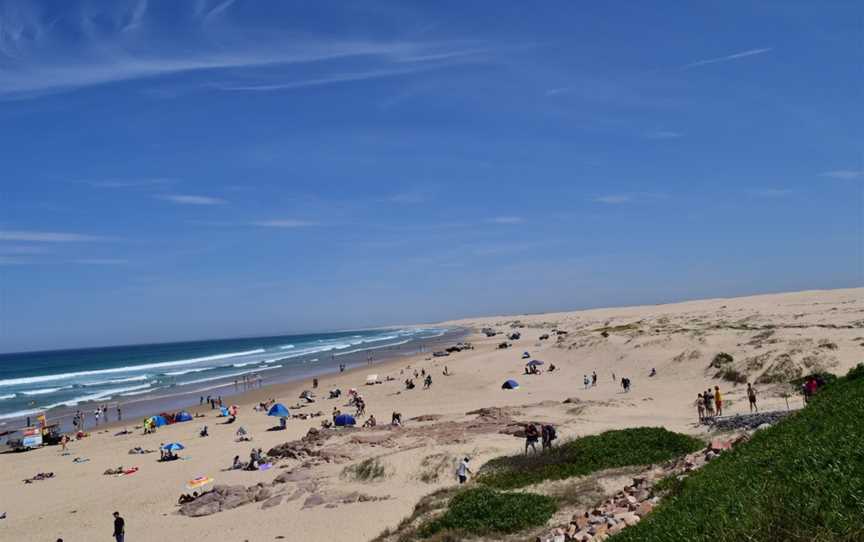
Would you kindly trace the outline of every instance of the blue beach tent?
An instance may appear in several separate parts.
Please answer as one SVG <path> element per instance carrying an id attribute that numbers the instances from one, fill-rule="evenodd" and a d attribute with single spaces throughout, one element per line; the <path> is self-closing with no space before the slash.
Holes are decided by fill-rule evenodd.
<path id="1" fill-rule="evenodd" d="M 166 425 L 167 425 L 167 421 L 163 416 L 159 415 L 152 417 L 154 424 L 156 427 L 160 427 Z"/>
<path id="2" fill-rule="evenodd" d="M 284 405 L 280 403 L 275 403 L 270 409 L 267 414 L 268 416 L 285 417 L 290 417 L 289 411 Z"/>
<path id="3" fill-rule="evenodd" d="M 517 389 L 519 388 L 519 384 L 515 380 L 509 379 L 502 385 L 502 389 Z"/>
<path id="4" fill-rule="evenodd" d="M 192 421 L 193 419 L 192 415 L 189 413 L 185 411 L 180 411 L 175 417 L 175 423 L 180 422 L 185 422 Z"/>
<path id="5" fill-rule="evenodd" d="M 353 416 L 346 414 L 342 414 L 334 417 L 334 425 L 338 427 L 345 426 L 353 426 L 357 423 Z"/>

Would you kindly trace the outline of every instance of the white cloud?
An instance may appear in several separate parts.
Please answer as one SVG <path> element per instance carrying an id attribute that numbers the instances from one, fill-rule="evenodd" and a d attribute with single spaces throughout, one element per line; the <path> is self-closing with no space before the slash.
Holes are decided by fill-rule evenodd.
<path id="1" fill-rule="evenodd" d="M 650 132 L 645 136 L 650 139 L 674 139 L 684 137 L 684 133 L 673 131 L 660 130 L 656 131 Z"/>
<path id="2" fill-rule="evenodd" d="M 273 219 L 275 220 L 257 221 L 252 223 L 253 225 L 262 227 L 285 228 L 298 228 L 318 225 L 317 222 L 293 219 Z"/>
<path id="3" fill-rule="evenodd" d="M 65 242 L 83 242 L 102 241 L 108 239 L 104 237 L 74 233 L 58 232 L 46 232 L 15 230 L 0 230 L 0 241 L 48 242 L 64 243 Z"/>
<path id="4" fill-rule="evenodd" d="M 218 205 L 227 204 L 226 200 L 216 197 L 196 195 L 161 195 L 155 197 L 178 204 L 187 205 Z"/>
<path id="5" fill-rule="evenodd" d="M 633 201 L 634 197 L 628 194 L 619 194 L 615 195 L 610 195 L 600 196 L 593 199 L 596 202 L 607 204 L 620 204 L 627 203 Z"/>
<path id="6" fill-rule="evenodd" d="M 522 217 L 514 216 L 500 216 L 489 219 L 488 222 L 499 224 L 519 224 L 524 223 L 524 219 Z"/>
<path id="7" fill-rule="evenodd" d="M 78 259 L 73 261 L 73 263 L 87 265 L 123 265 L 128 263 L 128 260 L 123 259 L 107 258 L 87 258 L 83 259 Z"/>
<path id="8" fill-rule="evenodd" d="M 772 51 L 774 48 L 759 48 L 757 49 L 752 49 L 724 56 L 715 58 L 699 60 L 685 65 L 681 69 L 687 69 L 711 64 L 725 62 L 762 54 Z"/>
<path id="9" fill-rule="evenodd" d="M 59 14 L 39 11 L 38 4 L 22 3 L 11 7 L 0 2 L 0 56 L 5 61 L 0 76 L 0 98 L 13 99 L 29 98 L 55 92 L 115 82 L 209 70 L 233 70 L 232 76 L 245 69 L 297 65 L 351 58 L 366 65 L 356 72 L 322 76 L 318 78 L 274 84 L 246 84 L 224 85 L 225 90 L 275 90 L 413 73 L 471 59 L 483 50 L 463 48 L 465 43 L 445 42 L 379 41 L 367 39 L 341 39 L 330 36 L 299 35 L 289 31 L 245 27 L 229 17 L 233 0 L 217 3 L 199 3 L 197 9 L 188 9 L 191 4 L 177 4 L 191 13 L 181 13 L 171 22 L 186 21 L 183 25 L 161 25 L 147 9 L 147 2 L 142 0 L 135 5 L 107 3 L 86 4 L 82 9 Z M 386 68 L 397 63 L 412 63 L 416 65 L 401 69 Z M 207 24 L 218 18 L 219 25 Z M 153 33 L 155 28 L 163 29 L 161 33 Z"/>
<path id="10" fill-rule="evenodd" d="M 860 178 L 864 178 L 864 170 L 835 170 L 831 171 L 823 172 L 820 176 L 838 179 L 848 180 L 852 180 Z"/>

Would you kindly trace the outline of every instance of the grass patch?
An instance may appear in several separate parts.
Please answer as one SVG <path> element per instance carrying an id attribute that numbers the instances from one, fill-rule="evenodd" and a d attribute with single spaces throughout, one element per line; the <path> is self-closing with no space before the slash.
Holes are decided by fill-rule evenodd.
<path id="1" fill-rule="evenodd" d="M 828 385 L 814 397 L 805 409 L 770 428 L 757 432 L 752 438 L 681 481 L 668 481 L 662 489 L 669 491 L 669 495 L 654 512 L 636 526 L 627 529 L 613 538 L 615 542 L 705 541 L 720 542 L 747 540 L 797 542 L 864 541 L 864 423 L 864 365 L 860 365 L 846 376 Z"/>
<path id="2" fill-rule="evenodd" d="M 726 381 L 738 384 L 743 384 L 748 382 L 748 379 L 746 375 L 735 369 L 730 367 L 726 367 L 715 374 L 715 378 L 720 378 Z"/>
<path id="3" fill-rule="evenodd" d="M 476 487 L 459 493 L 450 502 L 448 509 L 444 514 L 422 526 L 417 533 L 425 538 L 442 532 L 467 533 L 481 535 L 494 533 L 506 534 L 545 524 L 557 509 L 554 499 L 546 496 L 527 493 L 507 493 L 493 490 L 487 487 Z"/>
<path id="4" fill-rule="evenodd" d="M 721 369 L 727 365 L 731 365 L 734 361 L 733 355 L 724 352 L 716 354 L 709 365 L 709 368 Z"/>
<path id="5" fill-rule="evenodd" d="M 386 467 L 376 458 L 370 458 L 358 463 L 345 467 L 341 473 L 343 478 L 352 479 L 358 481 L 368 482 L 380 480 L 386 477 Z"/>
<path id="6" fill-rule="evenodd" d="M 426 456 L 422 461 L 420 467 L 420 471 L 418 475 L 418 479 L 423 482 L 428 484 L 432 484 L 436 483 L 440 480 L 442 473 L 451 473 L 455 470 L 457 461 L 455 456 L 451 454 L 441 453 Z"/>
<path id="7" fill-rule="evenodd" d="M 644 427 L 610 431 L 569 441 L 540 454 L 507 456 L 493 459 L 482 468 L 477 480 L 490 487 L 501 489 L 512 489 L 535 484 L 547 480 L 556 480 L 585 475 L 604 469 L 649 464 L 667 460 L 700 449 L 705 445 L 697 439 L 660 428 Z"/>

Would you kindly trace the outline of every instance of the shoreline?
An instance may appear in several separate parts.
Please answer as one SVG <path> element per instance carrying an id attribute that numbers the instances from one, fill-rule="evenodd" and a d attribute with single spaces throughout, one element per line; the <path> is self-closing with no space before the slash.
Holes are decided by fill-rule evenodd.
<path id="1" fill-rule="evenodd" d="M 286 391 L 317 377 L 321 388 L 324 377 L 338 375 L 353 376 L 362 371 L 378 367 L 386 371 L 395 363 L 424 354 L 431 356 L 432 352 L 466 339 L 472 333 L 468 326 L 451 326 L 441 335 L 433 338 L 413 339 L 404 344 L 373 347 L 343 353 L 346 369 L 340 372 L 338 367 L 322 367 L 320 371 L 313 368 L 300 374 L 288 375 L 283 379 L 277 378 L 269 382 L 264 377 L 260 387 L 256 384 L 245 385 L 241 381 L 237 387 L 232 381 L 174 394 L 147 396 L 120 401 L 116 400 L 100 401 L 55 409 L 57 414 L 46 413 L 47 424 L 60 423 L 62 433 L 72 433 L 71 421 L 77 410 L 85 414 L 85 433 L 127 427 L 131 424 L 139 423 L 144 418 L 166 412 L 188 411 L 193 414 L 204 413 L 211 410 L 207 403 L 200 404 L 193 402 L 203 396 L 221 396 L 224 403 L 243 405 L 261 402 L 272 396 L 283 396 Z M 25 427 L 26 416 L 4 419 L 0 424 L 0 433 L 19 431 Z M 108 421 L 93 425 L 93 411 L 97 405 L 108 404 Z M 366 361 L 370 352 L 377 352 L 380 357 L 374 357 L 371 365 Z M 31 427 L 35 424 L 38 413 L 30 415 Z M 122 420 L 117 420 L 117 406 L 122 410 Z M 5 437 L 0 437 L 0 446 L 5 446 Z M 255 401 L 249 401 L 249 397 L 260 398 Z M 311 388 L 311 381 L 307 387 Z"/>

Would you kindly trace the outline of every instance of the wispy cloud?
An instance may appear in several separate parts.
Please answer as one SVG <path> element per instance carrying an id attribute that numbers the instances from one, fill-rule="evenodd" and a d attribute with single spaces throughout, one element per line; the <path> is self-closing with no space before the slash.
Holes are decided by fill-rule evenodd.
<path id="1" fill-rule="evenodd" d="M 593 201 L 606 204 L 622 204 L 630 202 L 634 200 L 634 196 L 630 194 L 617 194 L 613 195 L 607 195 L 595 197 Z"/>
<path id="2" fill-rule="evenodd" d="M 789 189 L 771 188 L 765 188 L 761 189 L 753 189 L 746 192 L 752 195 L 757 197 L 768 198 L 780 198 L 788 196 L 794 193 L 794 191 Z"/>
<path id="3" fill-rule="evenodd" d="M 864 170 L 834 170 L 821 173 L 820 176 L 838 179 L 848 180 L 852 180 L 860 178 L 864 178 Z"/>
<path id="4" fill-rule="evenodd" d="M 46 242 L 52 243 L 81 242 L 85 242 L 104 241 L 109 239 L 105 237 L 75 233 L 13 230 L 0 230 L 0 241 Z"/>
<path id="5" fill-rule="evenodd" d="M 684 133 L 673 131 L 660 130 L 647 133 L 646 136 L 649 139 L 661 140 L 668 139 L 675 139 L 679 138 L 684 137 Z"/>
<path id="6" fill-rule="evenodd" d="M 73 260 L 73 263 L 85 265 L 124 265 L 129 263 L 127 259 L 105 258 L 86 258 L 82 259 Z"/>
<path id="7" fill-rule="evenodd" d="M 222 205 L 227 203 L 227 201 L 221 198 L 208 196 L 196 195 L 191 195 L 176 194 L 172 195 L 163 195 L 155 196 L 156 198 L 172 202 L 172 203 L 184 205 Z"/>
<path id="8" fill-rule="evenodd" d="M 498 224 L 521 224 L 525 222 L 524 218 L 516 216 L 499 216 L 487 220 L 487 222 Z"/>
<path id="9" fill-rule="evenodd" d="M 417 204 L 426 202 L 432 197 L 434 190 L 430 187 L 426 187 L 422 188 L 417 188 L 394 194 L 393 194 L 386 198 L 386 201 L 397 204 Z"/>
<path id="10" fill-rule="evenodd" d="M 82 181 L 96 188 L 128 188 L 151 187 L 163 186 L 175 183 L 178 180 L 167 178 L 144 178 L 140 179 L 117 179 L 95 180 L 90 180 Z"/>
<path id="11" fill-rule="evenodd" d="M 572 91 L 575 87 L 558 87 L 556 88 L 548 89 L 545 93 L 546 96 L 553 96 L 567 93 Z"/>
<path id="12" fill-rule="evenodd" d="M 318 225 L 318 223 L 313 221 L 300 220 L 296 219 L 273 219 L 275 220 L 256 221 L 251 224 L 260 227 L 283 228 L 298 228 L 314 226 Z"/>
<path id="13" fill-rule="evenodd" d="M 335 38 L 331 36 L 310 36 L 260 27 L 248 28 L 229 15 L 235 0 L 213 3 L 200 1 L 196 8 L 189 3 L 177 4 L 182 12 L 173 18 L 185 24 L 160 25 L 159 12 L 149 9 L 146 0 L 133 3 L 86 4 L 80 9 L 43 13 L 37 3 L 0 4 L 0 56 L 5 61 L 0 76 L 0 99 L 29 98 L 49 93 L 121 81 L 207 70 L 237 70 L 296 65 L 350 58 L 363 63 L 368 69 L 269 86 L 274 90 L 414 73 L 477 57 L 485 49 L 464 47 L 465 43 Z M 250 85 L 244 90 L 264 90 L 268 85 Z M 392 69 L 387 65 L 412 63 L 408 68 Z M 244 85 L 226 85 L 241 90 Z M 209 25 L 218 18 L 220 25 Z M 163 29 L 157 35 L 153 28 Z"/>
<path id="14" fill-rule="evenodd" d="M 712 64 L 725 62 L 767 53 L 773 50 L 773 48 L 756 48 L 720 57 L 700 60 L 682 66 L 682 69 L 688 69 Z"/>

